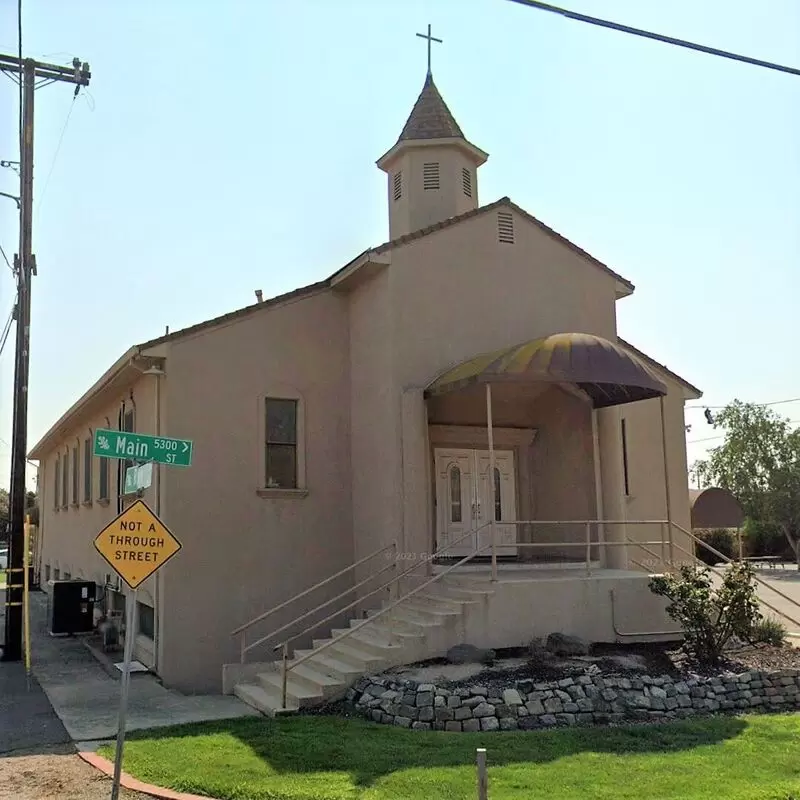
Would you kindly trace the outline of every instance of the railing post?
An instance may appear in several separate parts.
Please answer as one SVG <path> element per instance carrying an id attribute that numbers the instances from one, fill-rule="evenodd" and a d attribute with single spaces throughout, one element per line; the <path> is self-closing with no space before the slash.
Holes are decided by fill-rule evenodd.
<path id="1" fill-rule="evenodd" d="M 486 760 L 486 748 L 477 748 L 476 752 L 477 770 L 478 800 L 487 800 L 488 796 L 488 780 Z"/>
<path id="2" fill-rule="evenodd" d="M 283 643 L 282 658 L 282 688 L 281 703 L 284 710 L 287 708 L 287 691 L 288 669 L 288 658 L 289 646 L 288 641 Z"/>
<path id="3" fill-rule="evenodd" d="M 497 571 L 497 559 L 496 536 L 496 528 L 495 521 L 492 519 L 491 526 L 491 581 L 496 582 L 498 578 Z M 492 506 L 492 513 L 494 516 L 494 509 Z"/>
<path id="4" fill-rule="evenodd" d="M 240 663 L 243 664 L 245 663 L 246 653 L 246 631 L 242 631 L 241 635 L 240 656 Z"/>
<path id="5" fill-rule="evenodd" d="M 586 551 L 585 555 L 586 559 L 586 572 L 587 576 L 591 576 L 591 522 L 587 521 L 585 525 L 585 541 Z"/>

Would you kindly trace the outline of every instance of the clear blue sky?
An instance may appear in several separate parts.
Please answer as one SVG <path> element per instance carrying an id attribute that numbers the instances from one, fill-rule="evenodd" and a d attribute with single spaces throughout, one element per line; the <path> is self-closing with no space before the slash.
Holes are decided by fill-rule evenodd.
<path id="1" fill-rule="evenodd" d="M 468 138 L 492 155 L 480 174 L 481 202 L 508 196 L 637 284 L 636 295 L 619 303 L 619 333 L 706 391 L 704 402 L 720 406 L 735 397 L 760 402 L 800 396 L 797 320 L 800 310 L 800 79 L 599 29 L 499 0 L 249 0 L 180 0 L 129 2 L 23 0 L 25 53 L 64 64 L 77 54 L 93 68 L 91 88 L 75 105 L 45 194 L 43 189 L 72 99 L 72 87 L 56 84 L 37 91 L 34 247 L 40 271 L 34 287 L 30 414 L 30 444 L 131 344 L 250 303 L 259 287 L 267 297 L 325 277 L 361 250 L 388 238 L 383 176 L 373 163 L 394 142 L 425 78 L 425 43 L 413 35 L 430 23 L 445 44 L 433 46 L 435 80 Z M 563 0 L 572 9 L 782 63 L 800 66 L 800 5 L 794 0 Z M 13 363 L 11 342 L 0 360 L 0 484 L 7 483 Z M 0 158 L 16 158 L 16 86 L 0 76 Z M 17 248 L 14 204 L 0 198 L 0 241 L 10 256 Z M 0 6 L 0 52 L 16 52 L 15 2 Z M 0 324 L 13 301 L 12 274 L 0 269 Z M 714 435 L 698 410 L 689 412 L 690 441 Z M 0 191 L 16 192 L 15 174 L 0 169 Z M 689 445 L 691 462 L 713 441 Z M 800 420 L 800 403 L 776 407 Z"/>

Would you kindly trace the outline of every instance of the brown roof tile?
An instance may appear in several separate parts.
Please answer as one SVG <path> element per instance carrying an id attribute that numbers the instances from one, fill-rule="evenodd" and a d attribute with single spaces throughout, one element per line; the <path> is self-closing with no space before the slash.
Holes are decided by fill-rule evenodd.
<path id="1" fill-rule="evenodd" d="M 460 128 L 438 90 L 430 73 L 428 73 L 422 90 L 405 124 L 398 141 L 446 138 L 464 138 Z"/>

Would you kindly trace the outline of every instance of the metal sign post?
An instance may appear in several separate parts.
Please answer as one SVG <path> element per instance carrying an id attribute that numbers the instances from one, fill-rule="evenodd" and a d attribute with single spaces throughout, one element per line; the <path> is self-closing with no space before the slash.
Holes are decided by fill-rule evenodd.
<path id="1" fill-rule="evenodd" d="M 139 499 L 121 513 L 98 534 L 94 541 L 94 547 L 132 591 L 126 598 L 126 620 L 121 693 L 111 800 L 118 800 L 119 796 L 134 640 L 136 636 L 138 604 L 138 587 L 148 578 L 153 575 L 181 549 L 181 544 L 158 516 L 154 514 L 141 497 L 141 491 L 151 485 L 153 463 L 187 467 L 191 465 L 193 445 L 191 441 L 102 429 L 97 429 L 94 438 L 94 454 L 103 458 L 133 460 L 147 462 L 126 470 L 126 489 L 139 493 Z"/>
<path id="2" fill-rule="evenodd" d="M 130 680 L 130 672 L 133 650 L 133 643 L 135 638 L 137 607 L 138 589 L 134 589 L 131 595 L 126 598 L 126 625 L 121 694 L 113 778 L 111 800 L 118 800 L 119 795 L 127 710 Z"/>

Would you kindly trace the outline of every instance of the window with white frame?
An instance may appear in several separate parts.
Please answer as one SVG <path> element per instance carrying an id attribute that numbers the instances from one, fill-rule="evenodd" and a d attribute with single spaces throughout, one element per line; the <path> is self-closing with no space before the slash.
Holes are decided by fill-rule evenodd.
<path id="1" fill-rule="evenodd" d="M 265 422 L 265 489 L 297 489 L 299 484 L 298 477 L 298 400 L 294 398 L 286 398 L 266 397 L 264 406 Z"/>

